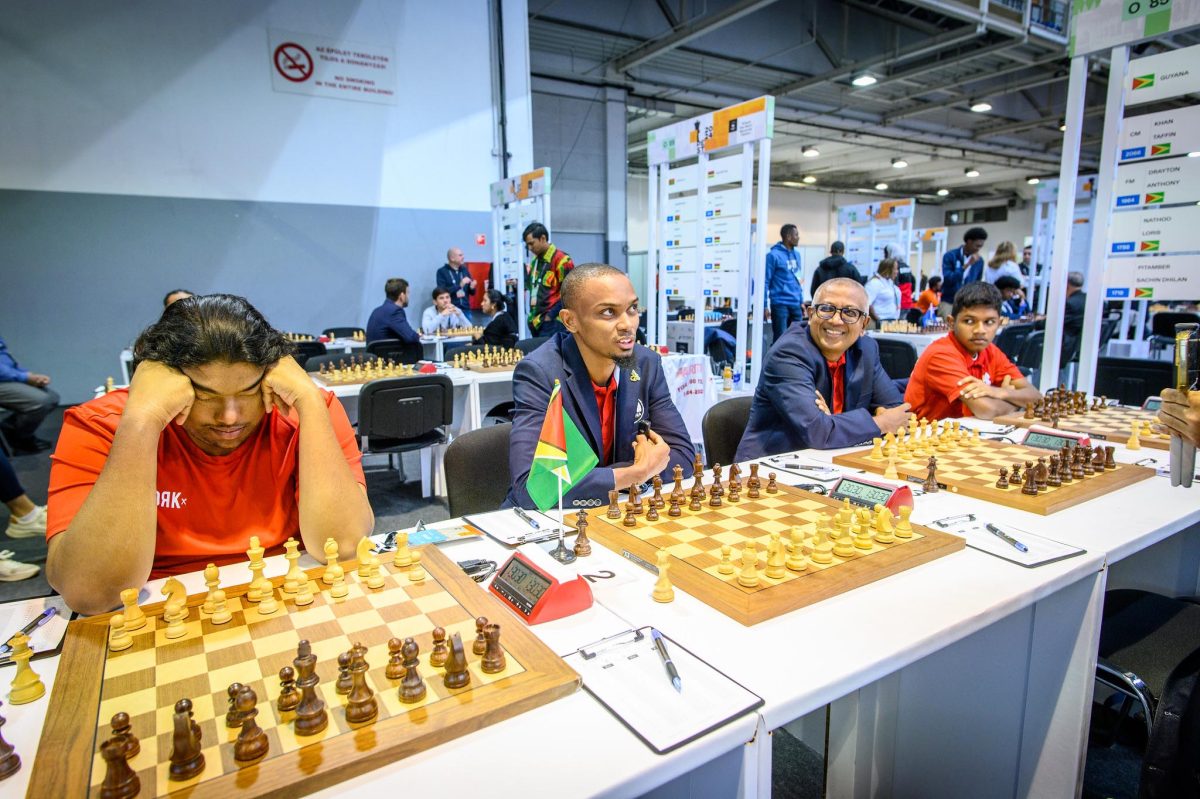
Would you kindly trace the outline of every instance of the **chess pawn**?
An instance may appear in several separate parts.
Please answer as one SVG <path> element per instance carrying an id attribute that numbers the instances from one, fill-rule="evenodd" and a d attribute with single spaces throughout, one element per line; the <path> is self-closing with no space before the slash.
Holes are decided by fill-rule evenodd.
<path id="1" fill-rule="evenodd" d="M 1131 424 L 1131 434 L 1126 443 L 1127 450 L 1141 450 L 1140 433 L 1140 426 L 1137 420 Z"/>
<path id="2" fill-rule="evenodd" d="M 338 599 L 345 598 L 349 592 L 349 588 L 346 582 L 344 573 L 339 565 L 333 584 L 331 585 L 329 593 L 332 598 Z"/>
<path id="3" fill-rule="evenodd" d="M 884 478 L 894 480 L 899 479 L 896 463 L 897 455 L 895 451 L 892 451 L 889 455 L 884 473 Z"/>
<path id="4" fill-rule="evenodd" d="M 277 709 L 282 713 L 292 711 L 299 705 L 301 695 L 296 686 L 294 668 L 286 665 L 279 670 L 280 688 L 280 694 L 277 701 Z"/>
<path id="5" fill-rule="evenodd" d="M 682 515 L 681 504 L 681 498 L 672 495 L 670 499 L 670 504 L 668 510 L 668 517 L 678 517 Z"/>
<path id="6" fill-rule="evenodd" d="M 848 558 L 854 555 L 855 551 L 850 533 L 850 523 L 847 521 L 838 525 L 837 536 L 832 550 L 832 554 L 842 558 Z"/>
<path id="7" fill-rule="evenodd" d="M 1008 474 L 1008 468 L 1001 466 L 999 472 L 999 477 L 995 485 L 996 488 L 1001 489 L 1006 489 L 1009 487 Z"/>
<path id="8" fill-rule="evenodd" d="M 586 510 L 581 509 L 578 513 L 576 522 L 577 532 L 576 538 L 573 547 L 574 554 L 578 557 L 583 557 L 590 556 L 592 552 L 591 544 L 587 535 L 588 517 Z"/>
<path id="9" fill-rule="evenodd" d="M 425 698 L 427 691 L 425 684 L 419 673 L 419 645 L 410 637 L 403 642 L 401 653 L 405 670 L 399 692 L 399 697 L 402 702 L 409 704 L 418 702 Z"/>
<path id="10" fill-rule="evenodd" d="M 258 713 L 256 706 L 258 698 L 252 688 L 246 685 L 236 699 L 238 709 L 243 718 L 242 729 L 238 736 L 234 746 L 234 759 L 240 762 L 254 761 L 264 756 L 269 751 L 269 740 L 265 731 L 257 724 L 256 717 Z"/>
<path id="11" fill-rule="evenodd" d="M 775 472 L 768 472 L 768 482 L 765 489 L 767 494 L 774 494 L 778 492 L 778 488 L 776 480 L 777 476 Z"/>
<path id="12" fill-rule="evenodd" d="M 637 523 L 634 506 L 632 502 L 626 502 L 626 513 L 622 523 L 625 527 L 635 527 Z"/>
<path id="13" fill-rule="evenodd" d="M 659 550 L 657 557 L 658 577 L 652 593 L 652 599 L 657 602 L 664 603 L 674 601 L 674 591 L 669 579 L 670 560 L 666 550 Z"/>
<path id="14" fill-rule="evenodd" d="M 824 528 L 818 531 L 816 535 L 811 558 L 812 562 L 818 564 L 828 564 L 832 562 L 833 544 L 833 531 L 827 516 L 824 520 Z"/>
<path id="15" fill-rule="evenodd" d="M 314 603 L 313 584 L 306 578 L 301 581 L 294 600 L 295 605 L 300 606 L 308 605 Z"/>
<path id="16" fill-rule="evenodd" d="M 368 589 L 377 590 L 383 588 L 386 583 L 382 574 L 380 561 L 376 555 L 372 554 L 369 557 L 370 573 L 366 580 L 366 585 Z"/>
<path id="17" fill-rule="evenodd" d="M 721 548 L 722 558 L 717 568 L 718 572 L 725 575 L 733 574 L 735 569 L 731 559 L 731 545 L 723 545 Z"/>
<path id="18" fill-rule="evenodd" d="M 501 672 L 506 668 L 506 658 L 500 643 L 500 626 L 496 624 L 488 624 L 485 632 L 487 645 L 481 664 L 481 669 L 484 673 L 493 674 Z"/>
<path id="19" fill-rule="evenodd" d="M 126 628 L 123 614 L 118 613 L 110 617 L 109 626 L 110 624 L 109 639 L 108 643 L 110 651 L 116 652 L 130 648 L 134 640 Z"/>
<path id="20" fill-rule="evenodd" d="M 353 654 L 349 651 L 340 653 L 337 657 L 338 675 L 335 684 L 335 690 L 338 695 L 348 695 L 353 686 L 353 678 L 350 668 Z"/>
<path id="21" fill-rule="evenodd" d="M 869 460 L 880 461 L 884 459 L 883 448 L 882 450 L 883 438 L 876 437 L 872 439 L 873 448 L 868 456 L 867 456 Z"/>
<path id="22" fill-rule="evenodd" d="M 646 513 L 646 520 L 651 522 L 656 521 L 659 519 L 658 509 L 652 500 L 648 503 L 648 507 Z"/>
<path id="23" fill-rule="evenodd" d="M 420 562 L 421 558 L 421 552 L 415 550 L 411 552 L 411 563 L 406 576 L 411 583 L 422 583 L 426 578 L 426 572 Z"/>
<path id="24" fill-rule="evenodd" d="M 782 540 L 779 532 L 772 532 L 769 539 L 765 576 L 772 579 L 782 579 L 786 574 Z"/>
<path id="25" fill-rule="evenodd" d="M 484 633 L 485 628 L 488 623 L 488 618 L 481 616 L 475 619 L 476 635 L 472 645 L 472 653 L 477 656 L 482 656 L 486 648 L 486 639 Z"/>
<path id="26" fill-rule="evenodd" d="M 132 759 L 140 753 L 140 741 L 132 732 L 132 725 L 129 715 L 124 712 L 118 712 L 110 719 L 110 727 L 112 731 L 114 740 L 120 741 L 123 745 L 126 759 Z"/>
<path id="27" fill-rule="evenodd" d="M 439 627 L 435 627 L 432 633 L 433 646 L 430 658 L 430 665 L 436 667 L 442 667 L 446 662 L 449 652 L 447 645 L 445 628 Z"/>
<path id="28" fill-rule="evenodd" d="M 278 611 L 280 606 L 275 596 L 273 584 L 270 588 L 264 588 L 263 593 L 260 594 L 260 600 L 256 611 L 261 615 L 270 615 Z M 270 585 L 269 580 L 266 584 Z"/>
<path id="29" fill-rule="evenodd" d="M 100 747 L 101 756 L 106 764 L 106 772 L 101 786 L 100 795 L 103 799 L 132 799 L 140 793 L 141 786 L 139 777 L 128 764 L 125 742 L 115 737 L 102 743 Z M 21 762 L 17 758 L 15 768 L 0 773 L 0 779 L 16 771 Z"/>
<path id="30" fill-rule="evenodd" d="M 169 639 L 177 639 L 185 636 L 187 632 L 185 622 L 186 614 L 173 613 L 169 612 L 164 613 L 164 618 L 167 618 L 167 626 L 164 632 L 165 637 Z"/>
<path id="31" fill-rule="evenodd" d="M 792 526 L 790 532 L 790 539 L 788 547 L 788 555 L 786 561 L 786 568 L 791 571 L 805 571 L 808 567 L 808 563 L 803 551 L 802 537 L 798 526 Z"/>
<path id="32" fill-rule="evenodd" d="M 139 590 L 134 588 L 128 588 L 121 591 L 120 595 L 124 608 L 123 614 L 125 621 L 126 629 L 131 632 L 141 629 L 146 623 L 146 616 L 138 604 Z"/>
<path id="33" fill-rule="evenodd" d="M 397 638 L 391 638 L 387 645 L 389 654 L 389 658 L 385 673 L 387 679 L 395 681 L 403 678 L 405 671 L 402 652 L 403 642 Z"/>
<path id="34" fill-rule="evenodd" d="M 237 728 L 241 726 L 242 719 L 236 704 L 236 700 L 244 686 L 238 682 L 234 682 L 229 685 L 226 692 L 227 710 L 225 717 L 225 725 L 229 728 Z"/>
<path id="35" fill-rule="evenodd" d="M 759 578 L 757 572 L 757 558 L 756 545 L 754 541 L 747 541 L 743 547 L 741 558 L 742 567 L 738 579 L 739 584 L 745 587 L 756 587 L 759 583 Z"/>

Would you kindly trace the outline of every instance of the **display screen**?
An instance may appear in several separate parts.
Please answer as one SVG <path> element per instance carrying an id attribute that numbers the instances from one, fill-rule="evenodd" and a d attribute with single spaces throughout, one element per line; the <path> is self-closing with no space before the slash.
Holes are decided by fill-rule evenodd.
<path id="1" fill-rule="evenodd" d="M 1058 450 L 1067 445 L 1074 445 L 1078 443 L 1078 439 L 1072 437 L 1060 436 L 1039 432 L 1030 432 L 1023 441 L 1024 446 L 1034 447 L 1051 450 Z"/>
<path id="2" fill-rule="evenodd" d="M 550 580 L 529 568 L 518 559 L 514 558 L 499 577 L 513 590 L 525 597 L 532 603 L 537 602 L 550 585 Z"/>
<path id="3" fill-rule="evenodd" d="M 854 503 L 873 507 L 877 504 L 885 505 L 892 495 L 893 489 L 882 487 L 867 483 L 862 483 L 848 479 L 843 479 L 833 491 L 832 496 L 837 499 L 848 498 Z"/>
<path id="4" fill-rule="evenodd" d="M 1162 401 L 1161 397 L 1150 397 L 1141 406 L 1143 410 L 1156 412 L 1161 409 Z"/>

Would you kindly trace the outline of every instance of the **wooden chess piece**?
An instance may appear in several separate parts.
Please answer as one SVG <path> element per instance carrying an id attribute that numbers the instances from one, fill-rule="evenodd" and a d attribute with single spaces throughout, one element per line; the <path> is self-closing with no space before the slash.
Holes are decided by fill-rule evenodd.
<path id="1" fill-rule="evenodd" d="M 121 591 L 120 595 L 124 607 L 123 614 L 125 621 L 126 629 L 131 632 L 141 629 L 146 623 L 146 616 L 138 604 L 139 590 L 132 588 L 128 588 Z"/>
<path id="2" fill-rule="evenodd" d="M 11 684 L 9 699 L 10 704 L 25 704 L 41 698 L 45 693 L 45 686 L 41 679 L 32 669 L 29 663 L 33 653 L 29 645 L 29 638 L 24 634 L 19 632 L 8 641 L 12 648 L 11 659 L 16 662 L 16 672 Z"/>
<path id="3" fill-rule="evenodd" d="M 484 673 L 493 674 L 501 672 L 506 668 L 506 659 L 504 651 L 500 644 L 500 626 L 496 624 L 489 624 L 485 630 L 486 642 L 487 646 L 481 664 L 481 668 Z"/>
<path id="4" fill-rule="evenodd" d="M 678 497 L 681 505 L 684 494 L 682 485 L 683 477 L 681 466 L 676 465 L 673 470 L 674 487 L 670 495 L 672 499 Z"/>
<path id="5" fill-rule="evenodd" d="M 238 709 L 243 718 L 242 728 L 234 745 L 234 759 L 240 762 L 254 761 L 264 756 L 269 751 L 269 740 L 267 734 L 257 723 L 257 696 L 251 687 L 245 686 L 237 698 Z"/>
<path id="6" fill-rule="evenodd" d="M 133 639 L 125 626 L 125 622 L 123 614 L 117 613 L 111 617 L 109 622 L 110 628 L 108 639 L 108 644 L 110 651 L 116 652 L 130 648 L 133 644 Z"/>
<path id="7" fill-rule="evenodd" d="M 193 720 L 192 703 L 190 699 L 182 698 L 174 704 L 172 746 L 169 758 L 170 762 L 168 778 L 174 781 L 186 781 L 196 776 L 204 770 L 205 760 L 201 747 L 199 729 Z"/>
<path id="8" fill-rule="evenodd" d="M 1050 456 L 1048 472 L 1046 482 L 1046 487 L 1059 487 L 1063 484 L 1060 477 L 1061 469 L 1061 464 L 1059 456 L 1056 454 Z"/>
<path id="9" fill-rule="evenodd" d="M 338 676 L 335 683 L 335 690 L 338 695 L 348 695 L 353 686 L 353 678 L 351 672 L 352 653 L 349 651 L 339 653 L 336 659 L 338 667 Z"/>
<path id="10" fill-rule="evenodd" d="M 635 527 L 637 523 L 633 502 L 626 502 L 626 514 L 623 520 L 623 526 L 630 527 Z"/>
<path id="11" fill-rule="evenodd" d="M 419 673 L 419 645 L 410 637 L 403 642 L 401 653 L 405 671 L 399 691 L 399 697 L 402 702 L 409 704 L 418 702 L 425 698 L 427 691 L 425 684 Z"/>
<path id="12" fill-rule="evenodd" d="M 476 635 L 472 647 L 472 653 L 477 656 L 483 655 L 486 648 L 486 639 L 484 635 L 484 630 L 489 621 L 486 617 L 480 616 L 475 619 Z"/>
<path id="13" fill-rule="evenodd" d="M 768 481 L 765 490 L 767 494 L 774 494 L 778 492 L 777 480 L 777 476 L 775 472 L 768 472 Z"/>
<path id="14" fill-rule="evenodd" d="M 466 687 L 470 681 L 470 673 L 467 666 L 467 662 L 460 634 L 455 632 L 449 642 L 450 652 L 445 664 L 444 684 L 447 689 L 460 689 Z"/>
<path id="15" fill-rule="evenodd" d="M 1035 484 L 1039 490 L 1043 490 L 1047 487 L 1048 473 L 1046 462 L 1044 457 L 1039 457 L 1034 468 L 1034 474 Z"/>
<path id="16" fill-rule="evenodd" d="M 385 677 L 390 680 L 399 680 L 403 678 L 405 671 L 402 652 L 403 642 L 399 639 L 394 637 L 389 640 L 387 645 L 389 654 L 388 664 L 385 670 Z"/>
<path id="17" fill-rule="evenodd" d="M 214 563 L 208 563 L 204 570 L 205 583 L 208 590 L 204 601 L 201 608 L 202 612 L 211 615 L 214 611 L 213 595 L 215 591 L 219 586 L 219 570 Z"/>
<path id="18" fill-rule="evenodd" d="M 780 579 L 786 576 L 782 539 L 778 532 L 771 532 L 767 553 L 767 565 L 764 573 L 766 577 L 773 579 Z"/>
<path id="19" fill-rule="evenodd" d="M 311 643 L 305 638 L 299 642 L 297 657 L 292 661 L 298 675 L 296 682 L 301 691 L 301 700 L 296 709 L 295 730 L 297 735 L 314 735 L 324 730 L 329 722 L 325 703 L 316 690 L 320 680 L 315 670 L 317 659 L 311 650 Z"/>
<path id="20" fill-rule="evenodd" d="M 876 532 L 874 537 L 876 542 L 886 544 L 893 543 L 896 539 L 894 533 L 893 520 L 893 516 L 890 510 L 884 506 L 877 504 L 875 507 L 875 526 Z"/>
<path id="21" fill-rule="evenodd" d="M 113 715 L 110 721 L 110 726 L 114 739 L 121 741 L 124 745 L 126 758 L 131 759 L 140 753 L 140 741 L 132 732 L 132 725 L 129 715 L 122 711 Z"/>
<path id="22" fill-rule="evenodd" d="M 432 632 L 433 647 L 430 657 L 430 664 L 435 667 L 443 667 L 448 657 L 449 652 L 446 639 L 446 633 L 445 629 L 439 626 L 434 628 Z"/>
<path id="23" fill-rule="evenodd" d="M 621 513 L 619 501 L 619 491 L 615 489 L 609 491 L 609 504 L 607 512 L 607 518 L 612 519 L 616 519 L 621 518 Z"/>
<path id="24" fill-rule="evenodd" d="M 785 564 L 786 568 L 791 571 L 805 571 L 808 567 L 808 563 L 803 550 L 803 538 L 798 526 L 793 525 L 790 529 L 788 547 L 788 553 Z"/>
<path id="25" fill-rule="evenodd" d="M 1079 450 L 1082 472 L 1083 476 L 1091 476 L 1095 474 L 1095 469 L 1093 460 L 1091 447 L 1081 447 L 1077 449 Z"/>
<path id="26" fill-rule="evenodd" d="M 1105 470 L 1115 470 L 1117 467 L 1114 456 L 1114 452 L 1115 448 L 1112 446 L 1104 446 L 1105 455 L 1104 466 Z"/>
<path id="27" fill-rule="evenodd" d="M 1037 496 L 1038 492 L 1035 475 L 1032 469 L 1027 468 L 1024 475 L 1024 483 L 1022 489 L 1022 495 Z"/>
<path id="28" fill-rule="evenodd" d="M 101 744 L 100 753 L 106 765 L 105 776 L 101 785 L 100 795 L 101 799 L 132 799 L 140 793 L 141 788 L 140 779 L 128 763 L 123 742 L 116 739 L 110 739 Z"/>
<path id="29" fill-rule="evenodd" d="M 1023 476 L 1021 472 L 1021 465 L 1018 463 L 1013 463 L 1011 473 L 1009 479 L 1012 484 L 1021 484 L 1023 481 Z"/>
<path id="30" fill-rule="evenodd" d="M 227 607 L 225 591 L 219 588 L 213 592 L 213 612 L 210 618 L 210 622 L 215 625 L 219 625 L 227 623 L 232 619 L 232 614 Z"/>
<path id="31" fill-rule="evenodd" d="M 659 549 L 657 556 L 658 577 L 652 592 L 652 599 L 657 602 L 664 603 L 674 601 L 674 591 L 669 579 L 670 559 L 669 555 L 665 549 Z"/>
<path id="32" fill-rule="evenodd" d="M 899 521 L 896 526 L 895 532 L 896 538 L 906 539 L 911 538 L 914 532 L 910 521 L 910 517 L 913 510 L 913 506 L 903 505 L 898 507 L 899 515 Z"/>
<path id="33" fill-rule="evenodd" d="M 21 765 L 21 761 L 19 756 L 15 751 L 15 747 L 9 743 L 0 734 L 0 780 L 3 780 L 20 769 Z M 0 716 L 0 728 L 5 723 L 5 719 Z"/>
<path id="34" fill-rule="evenodd" d="M 678 517 L 682 515 L 681 504 L 681 498 L 672 494 L 670 498 L 670 504 L 668 510 L 668 517 Z"/>
<path id="35" fill-rule="evenodd" d="M 1092 460 L 1093 470 L 1098 474 L 1102 473 L 1105 469 L 1105 463 L 1104 448 L 1100 445 L 1093 446 L 1093 455 Z"/>
<path id="36" fill-rule="evenodd" d="M 759 583 L 759 578 L 757 572 L 757 560 L 756 543 L 752 540 L 746 542 L 743 547 L 741 558 L 742 569 L 738 577 L 739 584 L 745 587 L 756 587 Z"/>
<path id="37" fill-rule="evenodd" d="M 365 677 L 369 667 L 365 659 L 366 647 L 356 643 L 351 650 L 351 663 L 350 667 L 352 686 L 347 698 L 345 713 L 347 722 L 354 724 L 364 724 L 373 720 L 378 714 L 378 702 Z"/>
<path id="38" fill-rule="evenodd" d="M 635 515 L 642 515 L 644 511 L 644 507 L 642 498 L 639 489 L 637 485 L 631 485 L 628 490 L 629 503 L 632 507 Z"/>
<path id="39" fill-rule="evenodd" d="M 721 546 L 722 558 L 717 568 L 718 572 L 725 575 L 733 574 L 735 569 L 731 559 L 731 546 L 726 544 Z"/>
<path id="40" fill-rule="evenodd" d="M 657 521 L 659 517 L 658 509 L 652 500 L 648 503 L 648 507 L 646 513 L 646 520 L 652 522 Z"/>
<path id="41" fill-rule="evenodd" d="M 397 531 L 394 541 L 396 548 L 393 558 L 392 564 L 394 568 L 405 568 L 411 566 L 413 562 L 413 552 L 409 547 L 409 534 L 404 531 Z"/>
<path id="42" fill-rule="evenodd" d="M 883 445 L 883 439 L 879 437 L 874 437 L 872 440 L 872 449 L 867 458 L 874 461 L 880 461 L 884 460 Z"/>
<path id="43" fill-rule="evenodd" d="M 298 706 L 301 696 L 295 682 L 295 672 L 293 668 L 285 665 L 279 670 L 280 692 L 277 702 L 277 709 L 282 713 L 292 711 Z"/>
<path id="44" fill-rule="evenodd" d="M 999 472 L 999 478 L 994 486 L 999 489 L 1006 489 L 1009 487 L 1008 474 L 1008 468 L 1001 466 Z"/>
<path id="45" fill-rule="evenodd" d="M 665 508 L 665 501 L 662 492 L 662 481 L 660 476 L 655 475 L 652 482 L 653 490 L 653 494 L 650 500 L 651 505 L 657 509 Z"/>
<path id="46" fill-rule="evenodd" d="M 587 511 L 583 509 L 578 511 L 576 523 L 577 532 L 573 547 L 574 554 L 578 557 L 583 557 L 590 556 L 592 552 L 591 544 L 586 532 L 589 523 Z"/>
<path id="47" fill-rule="evenodd" d="M 313 603 L 315 600 L 313 592 L 314 583 L 306 578 L 300 582 L 294 601 L 295 606 L 305 606 Z"/>
<path id="48" fill-rule="evenodd" d="M 326 560 L 326 567 L 321 577 L 322 582 L 331 585 L 344 575 L 343 567 L 339 564 L 338 559 L 339 554 L 336 540 L 328 537 L 323 547 Z"/>
<path id="49" fill-rule="evenodd" d="M 407 579 L 412 583 L 422 583 L 426 578 L 426 571 L 420 562 L 422 556 L 420 550 L 412 550 L 410 557 L 411 562 L 407 574 Z"/>
<path id="50" fill-rule="evenodd" d="M 241 717 L 236 704 L 236 700 L 241 691 L 244 686 L 240 682 L 235 682 L 230 684 L 227 690 L 227 710 L 225 719 L 225 723 L 228 728 L 237 728 L 241 726 Z"/>
<path id="51" fill-rule="evenodd" d="M 926 493 L 935 493 L 939 491 L 939 486 L 936 478 L 937 460 L 936 456 L 930 456 L 927 465 L 927 475 L 923 484 L 923 488 Z"/>
<path id="52" fill-rule="evenodd" d="M 1131 425 L 1131 434 L 1126 443 L 1126 448 L 1130 450 L 1141 450 L 1140 433 L 1140 427 L 1139 422 L 1135 420 Z"/>

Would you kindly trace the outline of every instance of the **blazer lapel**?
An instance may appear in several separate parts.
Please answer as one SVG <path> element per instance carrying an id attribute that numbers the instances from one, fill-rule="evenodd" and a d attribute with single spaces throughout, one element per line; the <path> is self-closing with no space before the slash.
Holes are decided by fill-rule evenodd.
<path id="1" fill-rule="evenodd" d="M 564 370 L 566 374 L 565 389 L 579 413 L 575 416 L 576 422 L 581 422 L 595 452 L 599 453 L 603 447 L 599 414 L 590 377 L 572 335 L 565 335 L 562 349 Z"/>
<path id="2" fill-rule="evenodd" d="M 843 407 L 846 411 L 856 408 L 859 391 L 859 387 L 863 385 L 863 375 L 860 375 L 858 370 L 862 369 L 865 359 L 861 357 L 861 352 L 857 346 L 853 346 L 846 351 L 846 362 L 844 368 L 844 385 L 845 393 Z"/>
<path id="3" fill-rule="evenodd" d="M 631 370 L 621 369 L 620 373 L 615 406 L 614 435 L 614 462 L 632 461 L 633 457 L 632 441 L 637 434 L 636 425 L 638 421 L 637 407 L 642 397 L 642 385 L 644 381 L 636 364 Z M 638 381 L 632 379 L 633 372 L 640 376 Z M 644 419 L 647 410 L 643 407 L 642 414 Z"/>

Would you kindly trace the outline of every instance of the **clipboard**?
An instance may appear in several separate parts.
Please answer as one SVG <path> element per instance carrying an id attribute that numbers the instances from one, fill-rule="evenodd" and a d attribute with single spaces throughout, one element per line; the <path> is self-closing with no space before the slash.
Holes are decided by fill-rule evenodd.
<path id="1" fill-rule="evenodd" d="M 513 547 L 528 543 L 552 540 L 558 538 L 558 531 L 561 526 L 565 535 L 573 533 L 575 529 L 569 525 L 560 523 L 552 517 L 535 510 L 524 511 L 540 526 L 536 530 L 510 508 L 479 514 L 464 516 L 463 521 L 503 544 Z"/>
<path id="2" fill-rule="evenodd" d="M 584 688 L 658 755 L 668 753 L 762 706 L 764 700 L 660 632 L 682 681 L 682 691 L 676 692 L 651 637 L 651 628 L 647 626 L 616 634 L 567 655 L 563 658 L 582 678 Z"/>

